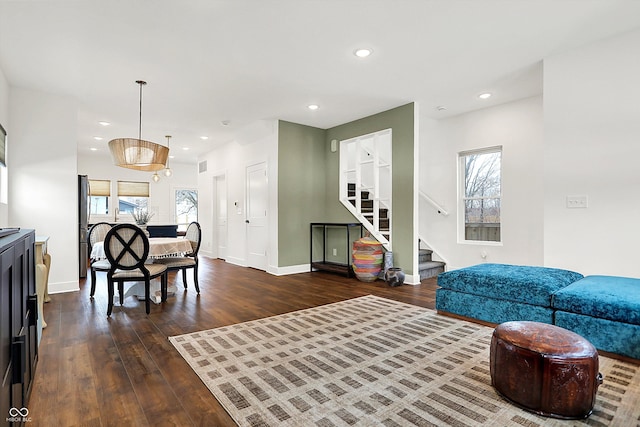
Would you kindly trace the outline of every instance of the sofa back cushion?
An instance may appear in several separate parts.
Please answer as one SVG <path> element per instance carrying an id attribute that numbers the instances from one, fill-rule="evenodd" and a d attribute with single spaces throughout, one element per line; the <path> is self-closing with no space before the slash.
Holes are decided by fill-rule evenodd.
<path id="1" fill-rule="evenodd" d="M 552 307 L 557 310 L 586 315 L 593 317 L 632 324 L 640 325 L 640 279 L 614 276 L 607 276 L 593 275 L 584 278 L 559 291 L 553 296 Z"/>
<path id="2" fill-rule="evenodd" d="M 583 278 L 582 274 L 567 270 L 544 267 L 486 263 L 442 273 L 438 276 L 438 287 L 476 295 L 504 300 L 520 302 L 547 307 L 551 307 L 551 295 L 557 291 Z"/>

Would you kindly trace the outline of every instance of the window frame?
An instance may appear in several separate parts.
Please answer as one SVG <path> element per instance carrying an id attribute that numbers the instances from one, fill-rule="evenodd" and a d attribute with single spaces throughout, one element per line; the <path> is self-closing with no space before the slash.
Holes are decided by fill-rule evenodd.
<path id="1" fill-rule="evenodd" d="M 109 219 L 113 216 L 113 212 L 111 192 L 111 180 L 107 179 L 94 179 L 88 178 L 89 185 L 89 189 L 88 193 L 90 206 L 89 207 L 89 217 L 98 219 L 102 220 Z M 92 206 L 91 199 L 94 197 L 106 197 L 106 206 L 107 214 L 102 214 L 96 213 L 91 210 Z M 106 183 L 106 189 L 104 185 L 99 188 L 92 186 L 92 183 Z"/>
<path id="2" fill-rule="evenodd" d="M 147 181 L 116 180 L 115 205 L 114 209 L 115 213 L 115 221 L 133 222 L 133 218 L 128 212 L 124 212 L 125 215 L 132 217 L 129 219 L 124 221 L 120 207 L 120 197 L 127 197 L 146 198 L 146 209 L 150 211 L 151 209 L 149 204 L 150 200 L 150 183 Z M 136 187 L 144 187 L 147 191 L 137 191 L 141 189 Z"/>
<path id="3" fill-rule="evenodd" d="M 188 223 L 178 223 L 177 211 L 176 198 L 176 193 L 179 191 L 185 191 L 183 190 L 191 191 L 195 191 L 197 199 L 196 211 L 196 221 L 198 221 L 199 215 L 199 195 L 198 188 L 194 187 L 182 186 L 173 186 L 171 194 L 171 202 L 172 210 L 171 215 L 173 223 L 178 225 L 179 231 L 184 231 L 188 225 Z"/>
<path id="4" fill-rule="evenodd" d="M 500 145 L 458 152 L 458 198 L 458 234 L 458 243 L 463 244 L 495 246 L 503 246 L 503 213 L 502 209 L 503 199 L 503 165 L 504 153 L 503 146 Z M 499 196 L 474 197 L 466 197 L 465 177 L 466 169 L 466 158 L 471 155 L 493 154 L 494 153 L 500 153 L 499 178 Z M 467 200 L 486 200 L 488 199 L 497 199 L 500 207 L 499 216 L 499 240 L 471 240 L 466 238 L 466 204 Z"/>

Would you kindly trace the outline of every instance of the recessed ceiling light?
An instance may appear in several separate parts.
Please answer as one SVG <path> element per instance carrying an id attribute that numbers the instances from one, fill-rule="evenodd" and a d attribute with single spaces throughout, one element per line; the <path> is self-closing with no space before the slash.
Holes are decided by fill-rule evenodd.
<path id="1" fill-rule="evenodd" d="M 93 151 L 98 151 L 98 149 L 94 147 L 91 147 L 90 150 Z"/>
<path id="2" fill-rule="evenodd" d="M 188 151 L 189 149 L 189 147 L 183 147 L 181 148 L 185 151 Z"/>
<path id="3" fill-rule="evenodd" d="M 483 93 L 479 95 L 478 94 L 478 98 L 483 99 L 487 99 L 491 97 L 493 95 L 490 93 Z"/>
<path id="4" fill-rule="evenodd" d="M 371 50 L 373 49 L 365 48 L 359 48 L 354 51 L 354 55 L 360 58 L 365 58 L 371 55 L 373 51 Z"/>
<path id="5" fill-rule="evenodd" d="M 319 106 L 315 104 L 311 104 L 307 106 L 308 109 L 312 110 L 316 110 L 320 107 Z"/>
<path id="6" fill-rule="evenodd" d="M 170 159 L 174 159 L 176 157 L 172 155 L 169 156 Z"/>
<path id="7" fill-rule="evenodd" d="M 99 121 L 98 123 L 103 126 L 108 126 L 112 123 L 105 121 Z"/>
<path id="8" fill-rule="evenodd" d="M 207 136 L 200 136 L 200 139 L 203 140 L 207 140 L 210 138 Z"/>
<path id="9" fill-rule="evenodd" d="M 103 140 L 103 137 L 98 136 L 94 136 L 93 139 L 99 141 Z"/>

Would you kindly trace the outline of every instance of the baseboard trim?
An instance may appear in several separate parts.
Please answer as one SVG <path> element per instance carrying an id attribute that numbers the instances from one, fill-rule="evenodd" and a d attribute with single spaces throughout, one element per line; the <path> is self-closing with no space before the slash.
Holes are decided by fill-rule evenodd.
<path id="1" fill-rule="evenodd" d="M 233 257 L 228 257 L 224 260 L 228 263 L 243 267 L 247 267 L 247 266 L 244 259 L 237 258 Z"/>
<path id="2" fill-rule="evenodd" d="M 53 294 L 71 292 L 79 292 L 79 281 L 74 281 L 70 282 L 66 282 L 48 283 L 48 294 Z"/>
<path id="3" fill-rule="evenodd" d="M 300 264 L 302 265 L 286 266 L 284 267 L 270 266 L 267 271 L 271 274 L 278 276 L 288 275 L 293 274 L 306 273 L 310 272 L 310 264 Z"/>
<path id="4" fill-rule="evenodd" d="M 418 285 L 421 283 L 419 274 L 417 275 L 405 275 L 405 279 L 404 284 L 411 285 Z"/>

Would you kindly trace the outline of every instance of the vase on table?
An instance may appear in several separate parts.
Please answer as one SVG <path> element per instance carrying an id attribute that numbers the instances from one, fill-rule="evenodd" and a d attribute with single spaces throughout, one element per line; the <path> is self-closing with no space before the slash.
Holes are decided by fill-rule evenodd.
<path id="1" fill-rule="evenodd" d="M 148 239 L 150 236 L 149 231 L 147 229 L 147 225 L 146 223 L 144 224 L 137 224 L 138 227 L 144 232 Z"/>
<path id="2" fill-rule="evenodd" d="M 372 282 L 376 280 L 382 268 L 383 256 L 383 247 L 381 243 L 370 237 L 364 237 L 353 242 L 352 256 L 354 273 L 359 280 L 366 282 Z"/>
<path id="3" fill-rule="evenodd" d="M 405 279 L 405 275 L 401 268 L 397 267 L 392 267 L 387 269 L 385 273 L 385 281 L 388 285 L 392 287 L 399 286 L 403 284 Z"/>

